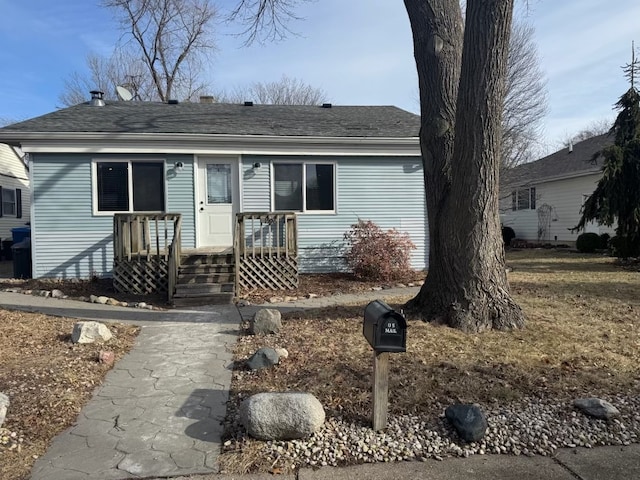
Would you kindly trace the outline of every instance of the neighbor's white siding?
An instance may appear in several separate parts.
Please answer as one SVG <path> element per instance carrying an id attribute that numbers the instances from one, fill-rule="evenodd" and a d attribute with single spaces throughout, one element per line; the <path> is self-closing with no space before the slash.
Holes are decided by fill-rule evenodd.
<path id="1" fill-rule="evenodd" d="M 21 217 L 4 213 L 0 219 L 0 239 L 7 239 L 12 237 L 11 229 L 17 227 L 25 226 L 26 223 L 30 221 L 30 193 L 27 167 L 12 148 L 4 144 L 0 144 L 0 187 L 21 191 L 22 213 Z"/>
<path id="2" fill-rule="evenodd" d="M 511 202 L 511 190 L 501 193 L 501 218 L 503 225 L 513 228 L 517 238 L 532 241 L 539 241 L 538 234 L 539 225 L 538 210 L 545 204 L 552 207 L 549 234 L 547 238 L 539 239 L 542 241 L 575 242 L 580 232 L 573 232 L 569 230 L 578 224 L 584 196 L 592 194 L 602 174 L 598 173 L 579 177 L 529 185 L 536 188 L 536 209 L 512 211 Z M 594 225 L 587 230 L 599 233 L 605 233 L 614 234 L 614 228 L 598 225 Z"/>

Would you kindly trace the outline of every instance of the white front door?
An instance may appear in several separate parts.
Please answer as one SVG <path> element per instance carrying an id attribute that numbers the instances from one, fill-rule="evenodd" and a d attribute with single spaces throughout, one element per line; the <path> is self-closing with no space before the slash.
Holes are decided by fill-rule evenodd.
<path id="1" fill-rule="evenodd" d="M 198 161 L 198 197 L 197 201 L 198 215 L 198 247 L 231 247 L 233 243 L 234 216 L 238 208 L 238 169 L 237 160 L 232 158 L 200 157 Z"/>

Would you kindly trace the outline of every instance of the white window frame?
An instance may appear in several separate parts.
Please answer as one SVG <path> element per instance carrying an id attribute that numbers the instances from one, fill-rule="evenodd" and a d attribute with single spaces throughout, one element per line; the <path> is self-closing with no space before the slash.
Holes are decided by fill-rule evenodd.
<path id="1" fill-rule="evenodd" d="M 112 216 L 117 213 L 158 213 L 156 212 L 133 211 L 133 190 L 132 167 L 132 163 L 140 163 L 144 162 L 157 163 L 162 163 L 163 167 L 164 199 L 163 198 L 164 208 L 166 213 L 168 197 L 166 159 L 156 158 L 133 159 L 111 158 L 95 158 L 91 160 L 92 192 L 92 210 L 94 216 Z M 128 211 L 102 211 L 98 210 L 98 181 L 97 177 L 98 171 L 97 167 L 98 163 L 128 163 L 128 168 L 127 183 L 129 202 Z"/>
<path id="2" fill-rule="evenodd" d="M 17 217 L 17 198 L 16 189 L 12 188 L 2 187 L 2 197 L 0 201 L 2 201 L 2 216 Z M 13 192 L 13 202 L 9 202 L 5 202 L 4 198 L 5 192 Z M 13 213 L 7 213 L 5 205 L 13 203 Z"/>
<path id="3" fill-rule="evenodd" d="M 530 187 L 526 187 L 514 189 L 512 192 L 512 204 L 511 211 L 517 211 L 536 210 L 536 205 L 537 203 L 536 198 L 537 192 L 535 186 Z M 520 193 L 527 191 L 527 196 L 528 202 L 526 208 L 520 208 L 519 199 Z M 514 199 L 514 194 L 515 196 L 515 202 Z"/>
<path id="4" fill-rule="evenodd" d="M 272 212 L 285 211 L 285 210 L 275 210 L 275 165 L 289 164 L 302 165 L 302 174 L 303 180 L 302 197 L 303 209 L 299 211 L 294 212 L 298 214 L 313 215 L 318 215 L 337 214 L 337 186 L 338 182 L 337 175 L 337 162 L 326 160 L 277 160 L 270 162 L 270 187 L 271 203 L 270 208 Z M 319 165 L 331 165 L 333 169 L 333 204 L 334 208 L 331 210 L 307 210 L 306 207 L 306 164 Z"/>

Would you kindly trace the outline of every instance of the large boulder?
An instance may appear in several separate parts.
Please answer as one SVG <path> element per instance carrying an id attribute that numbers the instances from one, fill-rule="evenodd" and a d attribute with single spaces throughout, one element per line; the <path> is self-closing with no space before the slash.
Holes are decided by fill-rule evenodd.
<path id="1" fill-rule="evenodd" d="M 0 392 L 0 427 L 2 426 L 5 419 L 8 408 L 10 404 L 9 397 L 6 395 Z"/>
<path id="2" fill-rule="evenodd" d="M 485 416 L 477 405 L 465 404 L 455 404 L 448 407 L 445 411 L 445 416 L 451 423 L 456 430 L 459 436 L 466 442 L 476 442 L 482 439 L 485 435 L 488 424 Z"/>
<path id="3" fill-rule="evenodd" d="M 582 398 L 574 400 L 574 406 L 588 415 L 600 419 L 608 420 L 616 417 L 620 415 L 619 410 L 610 403 L 602 399 L 590 397 L 592 398 Z"/>
<path id="4" fill-rule="evenodd" d="M 243 402 L 240 407 L 240 420 L 249 435 L 260 440 L 283 440 L 303 438 L 312 434 L 320 428 L 325 420 L 325 413 L 323 407 L 317 398 L 311 394 L 305 393 L 260 393 L 250 397 Z"/>
<path id="5" fill-rule="evenodd" d="M 257 370 L 271 367 L 279 363 L 280 356 L 274 349 L 267 347 L 263 347 L 258 350 L 248 359 L 246 364 L 249 369 L 253 370 Z"/>
<path id="6" fill-rule="evenodd" d="M 99 322 L 89 321 L 80 321 L 74 325 L 72 333 L 72 339 L 73 343 L 88 343 L 105 342 L 111 339 L 112 335 L 107 326 Z"/>
<path id="7" fill-rule="evenodd" d="M 282 327 L 280 310 L 263 308 L 255 313 L 254 317 L 250 320 L 250 330 L 254 335 L 279 333 Z"/>

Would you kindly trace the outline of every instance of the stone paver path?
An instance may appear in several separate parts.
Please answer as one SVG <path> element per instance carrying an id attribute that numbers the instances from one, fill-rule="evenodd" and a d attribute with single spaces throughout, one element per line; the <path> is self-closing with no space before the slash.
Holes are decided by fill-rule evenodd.
<path id="1" fill-rule="evenodd" d="M 92 399 L 82 411 L 76 425 L 57 437 L 45 455 L 37 461 L 32 471 L 32 480 L 117 479 L 156 476 L 173 476 L 216 472 L 218 456 L 231 377 L 232 347 L 236 340 L 240 319 L 237 309 L 228 307 L 209 313 L 210 322 L 202 322 L 203 312 L 193 312 L 196 323 L 188 323 L 189 312 L 181 313 L 181 323 L 148 324 L 143 327 L 133 350 L 114 366 Z"/>

